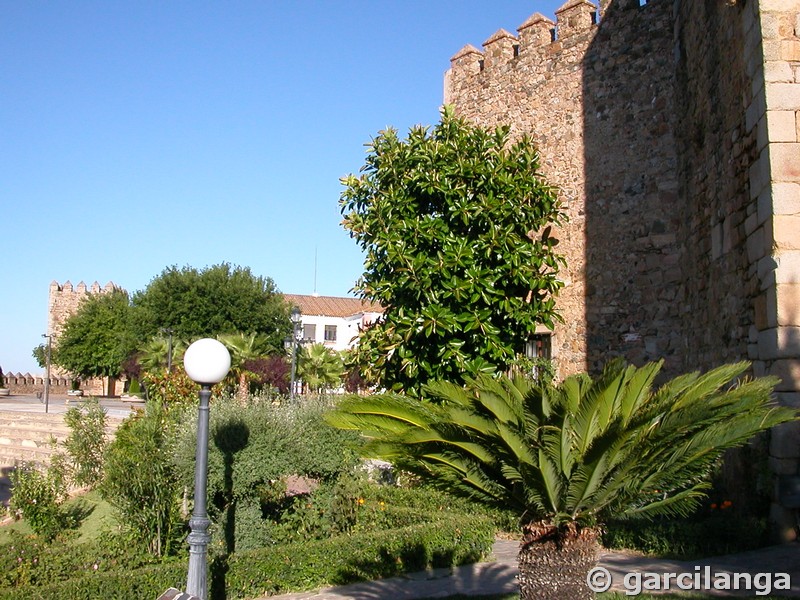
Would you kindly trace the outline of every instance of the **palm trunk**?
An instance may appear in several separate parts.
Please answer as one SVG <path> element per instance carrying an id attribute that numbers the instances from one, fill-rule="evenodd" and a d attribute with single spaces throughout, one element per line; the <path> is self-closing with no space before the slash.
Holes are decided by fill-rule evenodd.
<path id="1" fill-rule="evenodd" d="M 249 387 L 246 373 L 241 373 L 239 376 L 239 381 L 237 395 L 239 403 L 244 407 L 247 403 L 249 392 Z"/>
<path id="2" fill-rule="evenodd" d="M 581 528 L 574 524 L 559 529 L 546 522 L 526 524 L 518 557 L 519 567 L 520 600 L 581 600 L 594 598 L 594 592 L 587 586 L 587 574 L 597 563 L 599 552 L 599 530 L 594 528 Z"/>

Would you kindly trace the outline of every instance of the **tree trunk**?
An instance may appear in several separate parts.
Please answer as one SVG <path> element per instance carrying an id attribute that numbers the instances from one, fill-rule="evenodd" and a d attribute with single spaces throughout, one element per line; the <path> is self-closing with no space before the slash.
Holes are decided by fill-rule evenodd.
<path id="1" fill-rule="evenodd" d="M 246 372 L 239 375 L 239 381 L 237 393 L 238 401 L 244 407 L 247 403 L 249 395 L 249 386 Z"/>
<path id="2" fill-rule="evenodd" d="M 546 522 L 526 524 L 518 557 L 519 566 L 520 600 L 581 600 L 594 598 L 596 594 L 587 586 L 587 574 L 597 564 L 600 546 L 598 540 L 600 530 L 593 528 L 581 528 L 574 524 L 567 525 L 559 529 Z"/>

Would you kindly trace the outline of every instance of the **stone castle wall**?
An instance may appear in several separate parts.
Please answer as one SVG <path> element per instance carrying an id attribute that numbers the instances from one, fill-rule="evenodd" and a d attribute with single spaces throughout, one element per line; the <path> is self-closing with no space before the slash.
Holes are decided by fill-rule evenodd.
<path id="1" fill-rule="evenodd" d="M 800 408 L 800 0 L 602 0 L 599 8 L 587 0 L 570 0 L 557 11 L 555 22 L 536 13 L 519 27 L 516 36 L 502 29 L 485 41 L 482 51 L 468 45 L 453 57 L 445 81 L 445 102 L 454 105 L 457 113 L 485 126 L 509 124 L 516 134 L 530 133 L 540 149 L 543 174 L 558 187 L 570 220 L 561 235 L 568 266 L 563 275 L 567 285 L 557 302 L 565 321 L 554 329 L 554 358 L 561 376 L 587 368 L 594 372 L 611 357 L 621 355 L 635 364 L 664 357 L 667 376 L 744 359 L 753 361 L 753 373 L 778 375 L 777 398 L 784 404 Z M 771 466 L 778 476 L 800 475 L 800 424 L 792 423 L 773 430 L 770 442 Z M 772 518 L 790 532 L 795 516 L 776 504 Z"/>
<path id="2" fill-rule="evenodd" d="M 596 368 L 612 356 L 621 354 L 636 362 L 665 357 L 671 370 L 679 369 L 679 351 L 684 344 L 676 330 L 679 275 L 676 158 L 671 138 L 674 98 L 671 67 L 672 50 L 671 5 L 663 0 L 623 9 L 622 2 L 604 6 L 602 12 L 587 0 L 574 0 L 561 7 L 554 22 L 537 12 L 518 28 L 518 37 L 501 30 L 484 43 L 484 53 L 468 45 L 452 58 L 445 84 L 445 103 L 452 103 L 459 114 L 487 126 L 509 123 L 516 134 L 529 133 L 539 147 L 543 173 L 559 190 L 569 221 L 561 232 L 560 250 L 567 258 L 567 267 L 562 273 L 566 284 L 557 302 L 565 323 L 557 325 L 553 338 L 553 351 L 561 376 Z"/>

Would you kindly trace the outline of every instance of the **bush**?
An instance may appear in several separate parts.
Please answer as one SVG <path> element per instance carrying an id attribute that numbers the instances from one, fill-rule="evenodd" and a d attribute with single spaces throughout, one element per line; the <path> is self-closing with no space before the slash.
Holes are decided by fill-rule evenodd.
<path id="1" fill-rule="evenodd" d="M 10 588 L 36 586 L 77 578 L 113 570 L 138 568 L 154 561 L 152 556 L 129 544 L 123 536 L 105 534 L 97 541 L 79 544 L 73 543 L 48 543 L 39 538 L 12 531 L 9 542 L 0 547 L 0 588 Z"/>
<path id="2" fill-rule="evenodd" d="M 363 580 L 387 577 L 432 567 L 439 567 L 476 562 L 490 550 L 494 537 L 493 527 L 487 520 L 461 515 L 442 521 L 433 526 L 429 523 L 398 529 L 336 537 L 319 541 L 294 543 L 240 553 L 231 556 L 227 564 L 226 580 L 229 599 L 261 596 L 295 590 L 313 589 L 328 584 L 342 584 Z"/>
<path id="3" fill-rule="evenodd" d="M 49 541 L 54 538 L 69 525 L 67 514 L 60 508 L 67 496 L 67 489 L 62 460 L 56 460 L 50 468 L 43 470 L 31 463 L 23 463 L 11 472 L 12 493 L 10 506 L 16 517 L 23 517 L 35 534 Z"/>
<path id="4" fill-rule="evenodd" d="M 438 522 L 435 527 L 426 524 L 375 533 L 336 537 L 326 540 L 283 545 L 242 552 L 213 562 L 210 581 L 211 596 L 217 600 L 247 598 L 293 590 L 313 589 L 328 584 L 338 584 L 390 576 L 431 567 L 441 567 L 477 561 L 489 552 L 493 541 L 493 527 L 487 520 L 458 515 Z M 166 563 L 139 568 L 90 573 L 75 579 L 47 585 L 14 589 L 0 589 L 0 596 L 6 600 L 81 600 L 104 597 L 125 598 L 155 598 L 169 587 L 184 588 L 187 568 L 186 561 Z M 226 590 L 221 590 L 223 578 Z"/>
<path id="5" fill-rule="evenodd" d="M 277 521 L 292 502 L 285 498 L 285 478 L 290 475 L 305 476 L 323 482 L 335 480 L 340 473 L 352 470 L 359 460 L 349 443 L 357 436 L 333 429 L 321 418 L 327 406 L 324 400 L 291 406 L 275 406 L 268 402 L 255 402 L 246 406 L 216 401 L 210 410 L 208 483 L 209 515 L 215 525 L 212 532 L 217 543 L 224 545 L 225 552 L 268 545 L 287 538 L 284 532 L 277 530 L 269 520 Z M 175 461 L 182 485 L 191 491 L 193 483 L 196 442 L 196 412 L 188 411 L 181 416 L 185 425 L 176 444 Z"/>
<path id="6" fill-rule="evenodd" d="M 91 398 L 85 402 L 85 411 L 75 407 L 69 409 L 65 415 L 64 419 L 71 431 L 63 444 L 70 461 L 72 481 L 79 486 L 93 487 L 99 482 L 102 476 L 103 456 L 107 445 L 106 440 L 106 414 L 96 398 Z"/>
<path id="7" fill-rule="evenodd" d="M 0 589 L 0 596 L 5 600 L 81 600 L 99 598 L 158 598 L 167 588 L 174 587 L 181 589 L 185 587 L 187 568 L 185 563 L 172 562 L 130 570 L 121 570 L 109 572 L 97 572 L 86 576 L 41 586 L 12 589 Z"/>
<path id="8" fill-rule="evenodd" d="M 132 540 L 144 544 L 155 556 L 164 556 L 171 552 L 174 544 L 180 541 L 183 525 L 180 515 L 180 487 L 176 470 L 172 458 L 170 440 L 172 436 L 170 414 L 151 401 L 145 411 L 129 417 L 119 428 L 107 451 L 104 476 L 100 489 L 101 496 L 120 512 L 120 522 L 126 526 Z"/>
<path id="9" fill-rule="evenodd" d="M 608 548 L 637 550 L 652 555 L 683 560 L 741 552 L 765 546 L 769 543 L 769 531 L 767 518 L 744 518 L 729 511 L 717 511 L 716 514 L 705 515 L 687 519 L 661 519 L 650 522 L 621 521 L 608 523 L 607 528 L 603 535 L 603 545 Z"/>

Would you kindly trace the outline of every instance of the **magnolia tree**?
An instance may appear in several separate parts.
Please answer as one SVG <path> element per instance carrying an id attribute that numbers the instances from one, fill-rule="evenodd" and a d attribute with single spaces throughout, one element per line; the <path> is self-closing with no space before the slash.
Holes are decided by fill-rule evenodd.
<path id="1" fill-rule="evenodd" d="M 380 303 L 385 309 L 383 318 L 361 334 L 355 359 L 367 380 L 384 388 L 414 392 L 430 380 L 462 381 L 465 376 L 505 369 L 524 348 L 526 341 L 540 323 L 551 327 L 556 316 L 554 296 L 562 285 L 556 274 L 563 261 L 554 250 L 557 240 L 550 235 L 550 224 L 559 224 L 564 218 L 553 188 L 540 176 L 538 152 L 527 136 L 512 143 L 507 126 L 491 131 L 470 124 L 445 107 L 440 123 L 431 129 L 417 126 L 402 141 L 394 129 L 381 132 L 372 142 L 361 174 L 344 177 L 340 205 L 345 227 L 365 253 L 364 272 L 353 290 L 364 299 Z"/>

